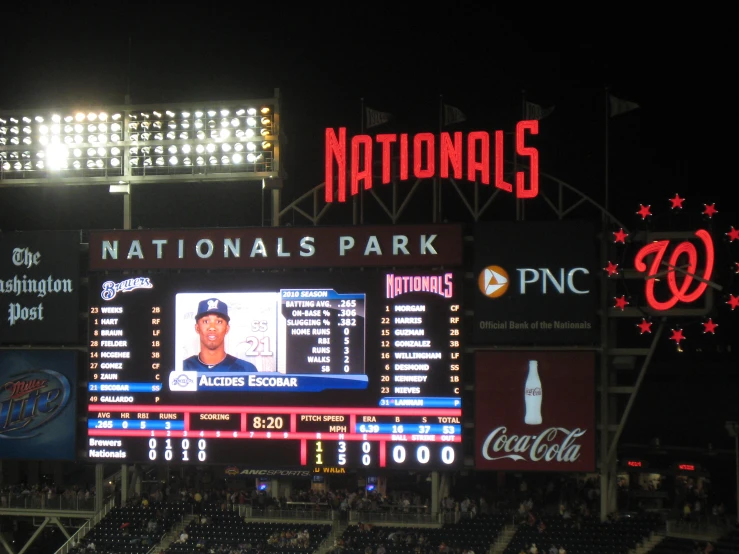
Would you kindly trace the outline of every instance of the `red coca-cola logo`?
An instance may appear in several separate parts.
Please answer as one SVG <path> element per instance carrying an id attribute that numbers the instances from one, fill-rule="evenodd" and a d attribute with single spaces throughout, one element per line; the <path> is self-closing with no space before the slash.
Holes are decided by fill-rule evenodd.
<path id="1" fill-rule="evenodd" d="M 590 352 L 477 352 L 476 357 L 476 457 L 476 469 L 501 471 L 593 471 L 595 467 L 595 445 L 594 354 Z M 531 366 L 536 367 L 540 384 L 527 383 Z"/>
<path id="2" fill-rule="evenodd" d="M 689 303 L 696 302 L 706 290 L 713 271 L 715 255 L 713 241 L 708 231 L 702 229 L 695 232 L 696 237 L 703 243 L 705 251 L 705 263 L 701 275 L 697 275 L 699 259 L 697 250 L 694 244 L 688 241 L 682 241 L 675 246 L 666 262 L 664 259 L 670 244 L 670 240 L 660 240 L 646 245 L 639 250 L 634 259 L 634 266 L 637 271 L 646 273 L 645 297 L 649 306 L 655 310 L 662 311 L 671 309 L 679 302 Z M 670 296 L 666 299 L 661 300 L 656 297 L 655 290 L 657 277 L 662 274 L 666 274 L 666 283 Z M 649 267 L 644 259 L 653 254 L 653 258 Z M 683 257 L 687 258 L 684 265 L 680 265 Z M 699 282 L 693 289 L 693 281 Z M 682 282 L 678 285 L 678 274 Z"/>

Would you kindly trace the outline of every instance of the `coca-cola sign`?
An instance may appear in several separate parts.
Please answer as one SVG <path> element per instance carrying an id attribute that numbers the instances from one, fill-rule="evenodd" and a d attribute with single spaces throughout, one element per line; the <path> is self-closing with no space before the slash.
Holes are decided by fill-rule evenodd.
<path id="1" fill-rule="evenodd" d="M 587 352 L 517 352 L 477 352 L 476 357 L 476 468 L 484 470 L 543 471 L 594 471 L 595 461 L 594 354 Z"/>

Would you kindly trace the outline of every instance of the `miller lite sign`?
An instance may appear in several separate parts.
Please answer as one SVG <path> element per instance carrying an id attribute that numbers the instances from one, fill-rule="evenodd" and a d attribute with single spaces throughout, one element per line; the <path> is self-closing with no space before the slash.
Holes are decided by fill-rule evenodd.
<path id="1" fill-rule="evenodd" d="M 75 456 L 75 421 L 76 355 L 75 351 L 50 351 L 9 350 L 0 352 L 0 459 L 6 458 L 20 459 L 73 460 Z"/>

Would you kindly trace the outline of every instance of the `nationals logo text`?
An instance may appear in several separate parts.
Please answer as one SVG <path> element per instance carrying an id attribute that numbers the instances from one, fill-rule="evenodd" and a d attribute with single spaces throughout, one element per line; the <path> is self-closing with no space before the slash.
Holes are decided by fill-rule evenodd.
<path id="1" fill-rule="evenodd" d="M 705 265 L 701 275 L 696 274 L 698 267 L 698 254 L 695 245 L 687 241 L 680 242 L 673 249 L 668 259 L 664 260 L 670 241 L 666 240 L 655 241 L 641 248 L 634 258 L 634 268 L 640 272 L 646 272 L 645 296 L 650 307 L 659 311 L 669 310 L 679 302 L 691 303 L 699 299 L 706 290 L 712 275 L 715 255 L 713 241 L 708 231 L 702 229 L 695 232 L 696 237 L 702 242 L 705 249 Z M 659 277 L 664 274 L 671 297 L 663 300 L 657 299 L 655 292 L 655 284 Z M 648 268 L 645 258 L 653 254 L 654 258 Z M 694 280 L 699 282 L 692 292 L 688 292 Z M 687 257 L 685 265 L 680 265 L 683 254 Z M 678 285 L 678 273 L 682 274 L 682 282 Z"/>
<path id="2" fill-rule="evenodd" d="M 485 459 L 492 461 L 504 459 L 511 459 L 515 461 L 520 461 L 528 459 L 533 462 L 576 462 L 580 456 L 581 447 L 575 440 L 585 435 L 587 430 L 576 428 L 570 430 L 560 427 L 553 427 L 543 430 L 539 435 L 507 435 L 507 429 L 504 425 L 493 430 L 484 441 L 482 448 L 482 454 Z"/>
<path id="3" fill-rule="evenodd" d="M 52 370 L 41 369 L 14 376 L 0 388 L 0 439 L 27 439 L 41 434 L 39 429 L 62 413 L 69 401 L 71 391 L 69 381 L 64 375 Z"/>

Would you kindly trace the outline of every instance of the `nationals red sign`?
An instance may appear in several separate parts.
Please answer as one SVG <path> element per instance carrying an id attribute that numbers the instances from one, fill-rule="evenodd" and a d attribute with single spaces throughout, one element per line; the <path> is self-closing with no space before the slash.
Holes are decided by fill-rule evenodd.
<path id="1" fill-rule="evenodd" d="M 462 226 L 451 225 L 422 225 L 331 227 L 267 227 L 155 230 L 91 231 L 89 242 L 90 270 L 129 269 L 232 269 L 408 266 L 456 266 L 462 263 Z"/>
<path id="2" fill-rule="evenodd" d="M 475 464 L 477 469 L 503 471 L 572 471 L 587 472 L 595 470 L 595 413 L 594 354 L 589 352 L 477 352 L 476 357 L 476 422 Z"/>
<path id="3" fill-rule="evenodd" d="M 392 159 L 398 158 L 397 175 L 402 182 L 411 178 L 426 179 L 438 176 L 444 179 L 451 178 L 490 185 L 508 192 L 515 192 L 517 198 L 533 198 L 538 195 L 539 183 L 539 155 L 537 149 L 526 144 L 527 134 L 538 135 L 538 120 L 518 121 L 515 132 L 515 152 L 529 171 L 518 171 L 515 175 L 515 185 L 504 180 L 505 136 L 503 130 L 469 132 L 465 138 L 462 132 L 442 132 L 438 136 L 432 133 L 401 134 L 356 135 L 347 143 L 347 130 L 344 126 L 336 130 L 328 128 L 325 133 L 325 200 L 328 204 L 334 201 L 335 179 L 337 183 L 337 200 L 344 203 L 347 198 L 347 174 L 350 180 L 350 192 L 352 196 L 359 194 L 360 187 L 369 190 L 373 185 L 373 156 L 378 153 L 382 185 L 391 183 Z"/>
<path id="4" fill-rule="evenodd" d="M 645 297 L 650 307 L 655 310 L 662 311 L 672 309 L 678 302 L 691 303 L 699 299 L 705 292 L 713 272 L 715 257 L 713 239 L 708 231 L 701 229 L 694 233 L 703 245 L 703 253 L 700 257 L 694 244 L 686 240 L 673 244 L 668 240 L 659 240 L 648 244 L 641 248 L 635 257 L 634 266 L 637 271 L 646 273 Z M 659 298 L 655 291 L 656 281 L 666 274 L 667 289 Z M 647 264 L 646 259 L 653 255 L 651 262 Z"/>

